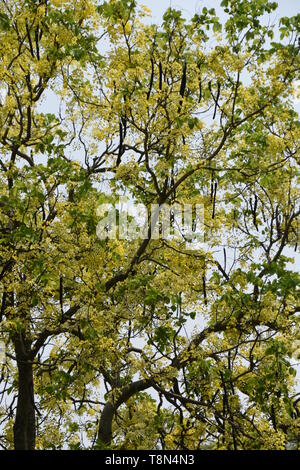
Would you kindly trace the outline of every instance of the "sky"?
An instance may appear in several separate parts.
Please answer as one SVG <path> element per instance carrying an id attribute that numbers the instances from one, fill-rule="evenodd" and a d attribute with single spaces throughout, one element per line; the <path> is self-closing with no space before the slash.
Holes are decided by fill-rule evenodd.
<path id="1" fill-rule="evenodd" d="M 170 6 L 174 8 L 182 10 L 184 14 L 184 16 L 189 17 L 198 12 L 205 6 L 209 8 L 215 8 L 217 12 L 222 13 L 222 9 L 220 6 L 222 0 L 138 0 L 138 3 L 146 6 L 150 8 L 152 12 L 153 19 L 157 21 L 160 20 L 165 10 Z M 272 15 L 272 19 L 276 20 L 276 17 L 289 16 L 295 15 L 300 12 L 300 2 L 297 0 L 277 0 L 278 8 L 276 12 Z"/>

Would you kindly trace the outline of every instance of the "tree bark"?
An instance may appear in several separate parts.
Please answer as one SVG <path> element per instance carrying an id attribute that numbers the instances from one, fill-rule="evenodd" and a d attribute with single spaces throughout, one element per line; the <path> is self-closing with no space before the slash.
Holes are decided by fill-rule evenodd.
<path id="1" fill-rule="evenodd" d="M 112 424 L 114 415 L 116 411 L 115 407 L 111 402 L 107 402 L 105 405 L 101 414 L 98 435 L 97 444 L 100 445 L 108 446 L 111 442 L 112 438 Z"/>
<path id="2" fill-rule="evenodd" d="M 123 387 L 118 393 L 118 397 L 115 402 L 112 400 L 106 403 L 101 414 L 98 433 L 97 444 L 98 447 L 107 447 L 111 444 L 112 438 L 112 425 L 114 416 L 119 407 L 124 403 L 132 396 L 138 392 L 142 391 L 150 387 L 153 382 L 149 379 L 143 379 L 132 383 L 127 386 Z"/>
<path id="3" fill-rule="evenodd" d="M 13 429 L 14 431 L 14 446 L 15 450 L 34 450 L 35 448 L 36 427 L 35 418 L 34 393 L 33 378 L 33 370 L 32 363 L 25 349 L 27 349 L 22 338 L 15 341 L 15 346 L 18 370 L 18 394 L 16 415 Z"/>

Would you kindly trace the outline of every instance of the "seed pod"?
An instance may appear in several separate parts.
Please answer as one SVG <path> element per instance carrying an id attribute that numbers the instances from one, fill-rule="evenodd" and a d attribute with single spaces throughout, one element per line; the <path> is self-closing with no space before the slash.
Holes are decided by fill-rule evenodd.
<path id="1" fill-rule="evenodd" d="M 186 86 L 186 79 L 187 65 L 185 61 L 183 69 L 183 73 L 181 81 L 180 91 L 180 95 L 183 99 L 184 95 Z"/>
<path id="2" fill-rule="evenodd" d="M 162 90 L 163 75 L 162 66 L 161 62 L 159 62 L 159 90 Z"/>
<path id="3" fill-rule="evenodd" d="M 181 110 L 182 105 L 186 87 L 186 81 L 187 65 L 185 61 L 183 68 L 183 72 L 181 80 L 180 90 L 179 93 L 181 97 L 181 99 L 179 103 L 178 112 L 178 114 Z"/>
<path id="4" fill-rule="evenodd" d="M 253 219 L 254 227 L 255 225 L 256 229 L 258 229 L 257 224 L 257 218 L 256 220 L 257 214 L 257 210 L 258 198 L 256 194 L 255 195 L 253 211 Z"/>
<path id="5" fill-rule="evenodd" d="M 149 100 L 151 93 L 153 84 L 154 76 L 154 61 L 152 57 L 151 58 L 151 74 L 149 88 L 147 95 L 147 101 Z"/>
<path id="6" fill-rule="evenodd" d="M 205 275 L 203 275 L 202 279 L 203 289 L 204 303 L 207 307 L 207 299 L 206 284 L 206 280 Z"/>
<path id="7" fill-rule="evenodd" d="M 200 103 L 202 99 L 202 81 L 200 77 L 199 84 L 199 96 L 198 103 Z"/>
<path id="8" fill-rule="evenodd" d="M 213 203 L 213 209 L 212 218 L 213 220 L 215 216 L 215 212 L 216 198 L 217 186 L 217 182 L 215 182 L 214 185 Z"/>
<path id="9" fill-rule="evenodd" d="M 120 119 L 119 124 L 119 136 L 120 134 L 119 141 L 119 145 L 118 156 L 116 164 L 116 166 L 119 166 L 121 162 L 121 158 L 123 153 L 123 129 L 122 124 Z"/>

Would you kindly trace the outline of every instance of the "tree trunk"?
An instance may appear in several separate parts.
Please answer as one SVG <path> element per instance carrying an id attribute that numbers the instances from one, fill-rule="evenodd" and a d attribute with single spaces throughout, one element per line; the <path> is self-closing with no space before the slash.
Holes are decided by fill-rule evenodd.
<path id="1" fill-rule="evenodd" d="M 114 415 L 116 410 L 115 406 L 112 403 L 108 402 L 105 405 L 101 415 L 99 427 L 97 443 L 102 446 L 102 445 L 107 446 L 111 443 L 112 437 L 112 424 Z"/>
<path id="2" fill-rule="evenodd" d="M 18 373 L 18 395 L 16 415 L 13 429 L 14 431 L 14 446 L 15 450 L 35 450 L 35 436 L 36 432 L 34 399 L 33 376 L 33 372 L 32 363 L 28 355 L 24 349 L 25 345 L 22 339 L 15 341 L 15 346 L 17 359 Z"/>

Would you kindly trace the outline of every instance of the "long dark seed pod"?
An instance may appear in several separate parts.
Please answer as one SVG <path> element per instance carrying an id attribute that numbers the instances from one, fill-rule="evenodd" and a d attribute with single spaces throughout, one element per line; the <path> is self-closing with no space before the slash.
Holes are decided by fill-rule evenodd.
<path id="1" fill-rule="evenodd" d="M 199 96 L 198 103 L 200 103 L 202 99 L 202 81 L 200 77 L 199 84 Z"/>
<path id="2" fill-rule="evenodd" d="M 149 88 L 147 95 L 147 101 L 149 100 L 151 93 L 153 84 L 154 76 L 154 61 L 152 57 L 151 58 L 151 74 Z"/>
<path id="3" fill-rule="evenodd" d="M 213 220 L 215 216 L 215 212 L 216 198 L 217 186 L 217 182 L 215 182 L 214 187 L 213 202 L 213 209 L 212 218 Z"/>
<path id="4" fill-rule="evenodd" d="M 119 124 L 119 131 L 120 135 L 119 146 L 118 156 L 117 160 L 116 165 L 119 166 L 121 162 L 121 158 L 123 153 L 123 129 L 122 124 L 120 119 Z"/>
<path id="5" fill-rule="evenodd" d="M 253 221 L 254 225 L 256 228 L 257 230 L 257 210 L 258 198 L 256 194 L 255 195 L 253 211 Z"/>
<path id="6" fill-rule="evenodd" d="M 180 95 L 183 99 L 184 95 L 186 86 L 186 79 L 187 65 L 185 61 L 183 68 L 183 72 L 181 82 L 180 91 Z"/>
<path id="7" fill-rule="evenodd" d="M 162 66 L 161 62 L 159 62 L 159 90 L 162 90 L 163 75 Z"/>
<path id="8" fill-rule="evenodd" d="M 178 109 L 178 113 L 180 112 L 183 102 L 183 98 L 185 93 L 186 85 L 186 79 L 187 65 L 185 61 L 183 68 L 183 72 L 181 82 L 180 89 L 179 93 L 182 99 L 180 100 Z"/>
<path id="9" fill-rule="evenodd" d="M 203 288 L 204 303 L 207 307 L 207 298 L 206 285 L 206 281 L 205 276 L 204 274 L 202 278 Z"/>
<path id="10" fill-rule="evenodd" d="M 212 180 L 211 183 L 211 187 L 210 198 L 210 202 L 214 201 L 213 200 L 213 198 L 214 186 Z"/>
<path id="11" fill-rule="evenodd" d="M 172 199 L 175 200 L 176 198 L 176 192 L 175 183 L 173 171 L 172 169 L 171 181 L 172 195 Z"/>
<path id="12" fill-rule="evenodd" d="M 197 67 L 199 71 L 199 96 L 198 103 L 200 103 L 202 99 L 202 87 L 201 70 L 201 65 L 202 65 L 200 61 L 197 63 Z"/>
<path id="13" fill-rule="evenodd" d="M 214 171 L 212 171 L 211 176 L 211 185 L 210 198 L 210 202 L 214 201 L 213 200 L 213 194 L 214 188 L 213 184 L 214 176 Z"/>

